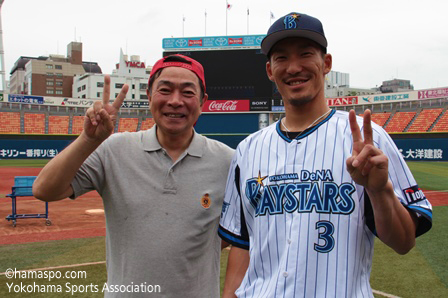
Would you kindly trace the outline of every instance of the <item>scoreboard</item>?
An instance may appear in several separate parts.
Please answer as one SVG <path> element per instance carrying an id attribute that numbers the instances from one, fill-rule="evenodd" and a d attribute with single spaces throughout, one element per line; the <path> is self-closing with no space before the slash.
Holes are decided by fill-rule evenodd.
<path id="1" fill-rule="evenodd" d="M 207 91 L 210 99 L 234 100 L 235 99 L 271 99 L 274 91 L 273 84 L 268 78 L 266 72 L 266 65 L 267 59 L 260 49 L 230 49 L 228 50 L 208 50 L 174 51 L 164 52 L 163 55 L 180 54 L 190 57 L 198 61 L 204 66 Z"/>

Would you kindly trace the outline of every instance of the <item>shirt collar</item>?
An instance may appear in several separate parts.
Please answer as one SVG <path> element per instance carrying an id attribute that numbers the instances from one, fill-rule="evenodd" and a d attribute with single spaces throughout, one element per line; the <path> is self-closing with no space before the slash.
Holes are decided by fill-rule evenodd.
<path id="1" fill-rule="evenodd" d="M 142 144 L 143 151 L 155 151 L 163 149 L 158 141 L 156 133 L 156 125 L 144 132 L 141 140 Z M 186 153 L 192 156 L 198 157 L 202 157 L 204 153 L 204 149 L 206 145 L 205 142 L 205 137 L 199 134 L 193 129 L 194 133 L 193 138 L 189 146 L 186 151 Z"/>

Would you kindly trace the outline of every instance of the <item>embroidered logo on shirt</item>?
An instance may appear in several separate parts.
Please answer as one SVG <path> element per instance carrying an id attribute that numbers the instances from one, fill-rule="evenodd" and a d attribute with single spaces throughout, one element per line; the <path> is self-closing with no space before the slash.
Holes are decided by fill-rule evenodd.
<path id="1" fill-rule="evenodd" d="M 211 198 L 210 198 L 208 193 L 206 193 L 206 194 L 202 196 L 201 200 L 201 204 L 203 208 L 208 209 L 211 205 Z"/>

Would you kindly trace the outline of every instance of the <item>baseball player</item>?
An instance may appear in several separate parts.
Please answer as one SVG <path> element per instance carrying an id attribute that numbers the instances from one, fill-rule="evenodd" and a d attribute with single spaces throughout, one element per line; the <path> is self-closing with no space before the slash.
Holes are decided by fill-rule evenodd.
<path id="1" fill-rule="evenodd" d="M 371 122 L 371 113 L 367 109 L 363 119 L 355 115 L 354 111 L 347 112 L 330 110 L 324 97 L 324 77 L 331 70 L 332 56 L 326 52 L 327 44 L 321 21 L 305 14 L 291 13 L 276 21 L 270 28 L 261 45 L 262 51 L 269 58 L 266 67 L 268 76 L 277 86 L 285 105 L 285 117 L 274 124 L 251 135 L 239 144 L 234 156 L 229 175 L 220 223 L 219 236 L 233 245 L 229 257 L 224 293 L 224 297 L 341 297 L 374 297 L 369 282 L 375 236 L 400 254 L 406 254 L 415 244 L 415 238 L 429 230 L 432 224 L 432 207 L 417 184 L 393 141 L 382 128 Z"/>

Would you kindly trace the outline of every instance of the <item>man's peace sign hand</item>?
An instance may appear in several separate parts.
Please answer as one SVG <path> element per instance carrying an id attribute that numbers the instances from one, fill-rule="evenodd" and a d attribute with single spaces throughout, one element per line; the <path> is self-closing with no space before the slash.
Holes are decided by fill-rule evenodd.
<path id="1" fill-rule="evenodd" d="M 346 160 L 347 168 L 353 180 L 358 184 L 363 185 L 368 191 L 377 192 L 382 190 L 385 188 L 388 181 L 388 159 L 382 151 L 374 146 L 373 141 L 373 137 L 371 121 L 371 114 L 370 110 L 365 110 L 363 124 L 364 140 L 363 140 L 360 129 L 356 120 L 356 115 L 354 110 L 351 110 L 349 114 L 349 120 L 352 133 L 353 143 L 352 156 Z"/>
<path id="2" fill-rule="evenodd" d="M 99 100 L 94 102 L 93 106 L 89 108 L 86 112 L 84 123 L 84 131 L 89 139 L 101 142 L 108 138 L 112 134 L 117 117 L 118 112 L 125 98 L 129 88 L 127 84 L 124 85 L 114 102 L 110 105 L 110 76 L 106 75 L 104 78 L 103 97 L 102 101 Z"/>

